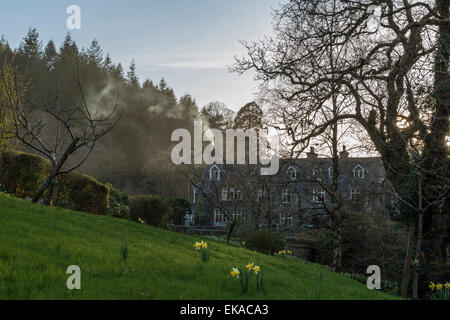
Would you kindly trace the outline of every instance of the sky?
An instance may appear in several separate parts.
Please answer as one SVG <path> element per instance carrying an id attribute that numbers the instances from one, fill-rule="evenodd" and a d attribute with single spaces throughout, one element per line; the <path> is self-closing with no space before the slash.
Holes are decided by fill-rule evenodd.
<path id="1" fill-rule="evenodd" d="M 278 0 L 129 0 L 125 1 L 97 0 L 42 0 L 38 1 L 16 0 L 2 3 L 0 10 L 0 33 L 6 37 L 12 47 L 16 48 L 30 27 L 36 27 L 45 46 L 50 38 L 59 46 L 68 31 L 80 47 L 88 47 L 93 39 L 97 39 L 105 53 L 109 53 L 115 63 L 121 62 L 126 70 L 132 59 L 136 62 L 138 75 L 142 81 L 148 78 L 157 83 L 163 76 L 179 97 L 187 92 L 194 97 L 200 107 L 212 101 L 221 101 L 235 111 L 255 98 L 258 83 L 254 81 L 251 73 L 242 76 L 228 72 L 228 66 L 233 65 L 234 57 L 246 54 L 239 40 L 257 40 L 271 33 L 272 25 L 272 9 L 278 8 Z M 78 5 L 81 10 L 81 30 L 69 30 L 65 23 L 70 15 L 66 12 L 69 5 Z"/>

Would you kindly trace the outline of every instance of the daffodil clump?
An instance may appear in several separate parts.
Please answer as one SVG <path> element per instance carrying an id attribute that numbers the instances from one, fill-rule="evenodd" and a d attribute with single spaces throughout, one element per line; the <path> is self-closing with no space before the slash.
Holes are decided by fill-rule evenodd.
<path id="1" fill-rule="evenodd" d="M 432 292 L 431 295 L 431 299 L 434 300 L 450 300 L 450 283 L 446 281 L 445 285 L 440 283 L 436 284 L 430 281 L 429 288 Z"/>
<path id="2" fill-rule="evenodd" d="M 277 253 L 275 253 L 275 255 L 282 256 L 292 256 L 292 251 L 288 250 L 281 250 Z"/>
<path id="3" fill-rule="evenodd" d="M 245 266 L 245 270 L 241 275 L 241 273 L 238 268 L 232 268 L 230 275 L 234 278 L 239 280 L 240 282 L 241 287 L 242 291 L 244 294 L 248 292 L 249 284 L 252 276 L 254 272 L 256 276 L 256 285 L 257 291 L 264 291 L 263 282 L 263 277 L 261 269 L 261 267 L 254 264 L 255 263 L 250 263 Z"/>
<path id="4" fill-rule="evenodd" d="M 206 242 L 202 241 L 200 242 L 196 242 L 194 245 L 195 250 L 196 250 L 200 253 L 200 257 L 202 262 L 206 262 L 209 260 L 210 256 L 210 252 L 208 248 L 208 244 Z"/>

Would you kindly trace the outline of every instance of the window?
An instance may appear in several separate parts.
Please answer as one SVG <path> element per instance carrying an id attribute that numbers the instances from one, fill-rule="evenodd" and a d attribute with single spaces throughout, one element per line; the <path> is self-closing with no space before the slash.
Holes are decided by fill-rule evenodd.
<path id="1" fill-rule="evenodd" d="M 322 203 L 322 202 L 325 198 L 325 190 L 320 188 L 314 188 L 313 191 L 313 203 Z"/>
<path id="2" fill-rule="evenodd" d="M 353 170 L 353 175 L 354 177 L 364 179 L 365 177 L 365 171 L 366 171 L 361 165 L 357 165 Z"/>
<path id="3" fill-rule="evenodd" d="M 232 215 L 234 220 L 244 220 L 244 222 L 247 218 L 247 215 L 245 210 L 243 209 L 238 209 L 240 210 L 233 211 L 233 213 Z"/>
<path id="4" fill-rule="evenodd" d="M 361 201 L 361 190 L 360 188 L 356 186 L 352 186 L 351 188 L 350 186 L 350 199 L 353 201 L 351 202 L 357 203 Z"/>
<path id="5" fill-rule="evenodd" d="M 280 224 L 281 226 L 292 227 L 293 225 L 293 218 L 291 214 L 281 213 L 280 216 Z"/>
<path id="6" fill-rule="evenodd" d="M 219 210 L 215 209 L 214 212 L 214 225 L 220 226 L 221 225 L 226 225 L 226 218 L 224 213 Z"/>
<path id="7" fill-rule="evenodd" d="M 210 180 L 213 181 L 220 181 L 220 169 L 216 166 L 215 166 L 211 168 L 209 174 L 210 172 Z"/>
<path id="8" fill-rule="evenodd" d="M 283 212 L 281 215 L 280 213 L 280 225 L 285 225 L 286 221 L 286 216 Z"/>
<path id="9" fill-rule="evenodd" d="M 222 188 L 222 201 L 228 201 L 228 189 L 224 188 Z"/>
<path id="10" fill-rule="evenodd" d="M 222 188 L 222 201 L 242 200 L 243 200 L 243 196 L 240 190 L 234 190 L 236 189 L 232 187 L 230 188 Z"/>
<path id="11" fill-rule="evenodd" d="M 286 219 L 286 226 L 288 227 L 292 227 L 293 225 L 293 218 L 291 214 L 289 214 Z"/>
<path id="12" fill-rule="evenodd" d="M 334 174 L 333 169 L 331 166 L 328 170 L 328 175 L 331 180 L 333 177 L 333 172 Z"/>
<path id="13" fill-rule="evenodd" d="M 317 165 L 316 165 L 313 170 L 312 173 L 312 174 L 314 177 L 320 175 L 320 173 L 321 171 L 319 166 Z"/>
<path id="14" fill-rule="evenodd" d="M 291 194 L 290 194 L 288 189 L 284 189 L 282 195 L 282 203 L 288 204 L 286 203 L 291 203 Z"/>
<path id="15" fill-rule="evenodd" d="M 257 191 L 257 202 L 262 202 L 263 200 L 263 192 L 261 189 Z"/>
<path id="16" fill-rule="evenodd" d="M 292 180 L 296 180 L 297 178 L 297 170 L 292 166 L 288 168 L 287 172 L 286 172 L 288 177 Z"/>

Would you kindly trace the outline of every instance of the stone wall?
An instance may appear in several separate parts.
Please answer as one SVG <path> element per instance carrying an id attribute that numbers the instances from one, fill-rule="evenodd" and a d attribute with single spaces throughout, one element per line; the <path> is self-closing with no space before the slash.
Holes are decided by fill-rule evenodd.
<path id="1" fill-rule="evenodd" d="M 314 253 L 313 240 L 295 237 L 285 237 L 287 250 L 288 250 L 292 251 L 292 255 L 309 261 L 313 261 L 314 259 Z"/>

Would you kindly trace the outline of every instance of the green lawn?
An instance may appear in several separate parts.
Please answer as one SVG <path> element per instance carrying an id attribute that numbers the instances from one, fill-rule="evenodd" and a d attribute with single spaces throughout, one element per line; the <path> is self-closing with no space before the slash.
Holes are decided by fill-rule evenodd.
<path id="1" fill-rule="evenodd" d="M 203 239 L 174 233 L 104 216 L 96 216 L 55 208 L 47 208 L 0 195 L 0 299 L 207 299 L 305 299 L 313 297 L 314 279 L 323 274 L 322 299 L 394 299 L 395 297 L 380 292 L 368 290 L 364 285 L 328 270 L 281 257 L 272 257 L 210 241 L 211 258 L 208 263 L 201 265 L 199 257 L 193 248 L 193 242 Z M 254 262 L 264 269 L 265 294 L 257 293 L 253 281 L 247 295 L 242 294 L 238 281 L 231 279 L 229 273 L 232 267 L 238 267 L 241 271 L 248 262 Z M 81 269 L 81 290 L 69 291 L 66 286 L 67 275 L 66 270 L 69 265 L 78 265 Z M 128 244 L 128 259 L 123 261 L 120 249 L 125 240 Z"/>

